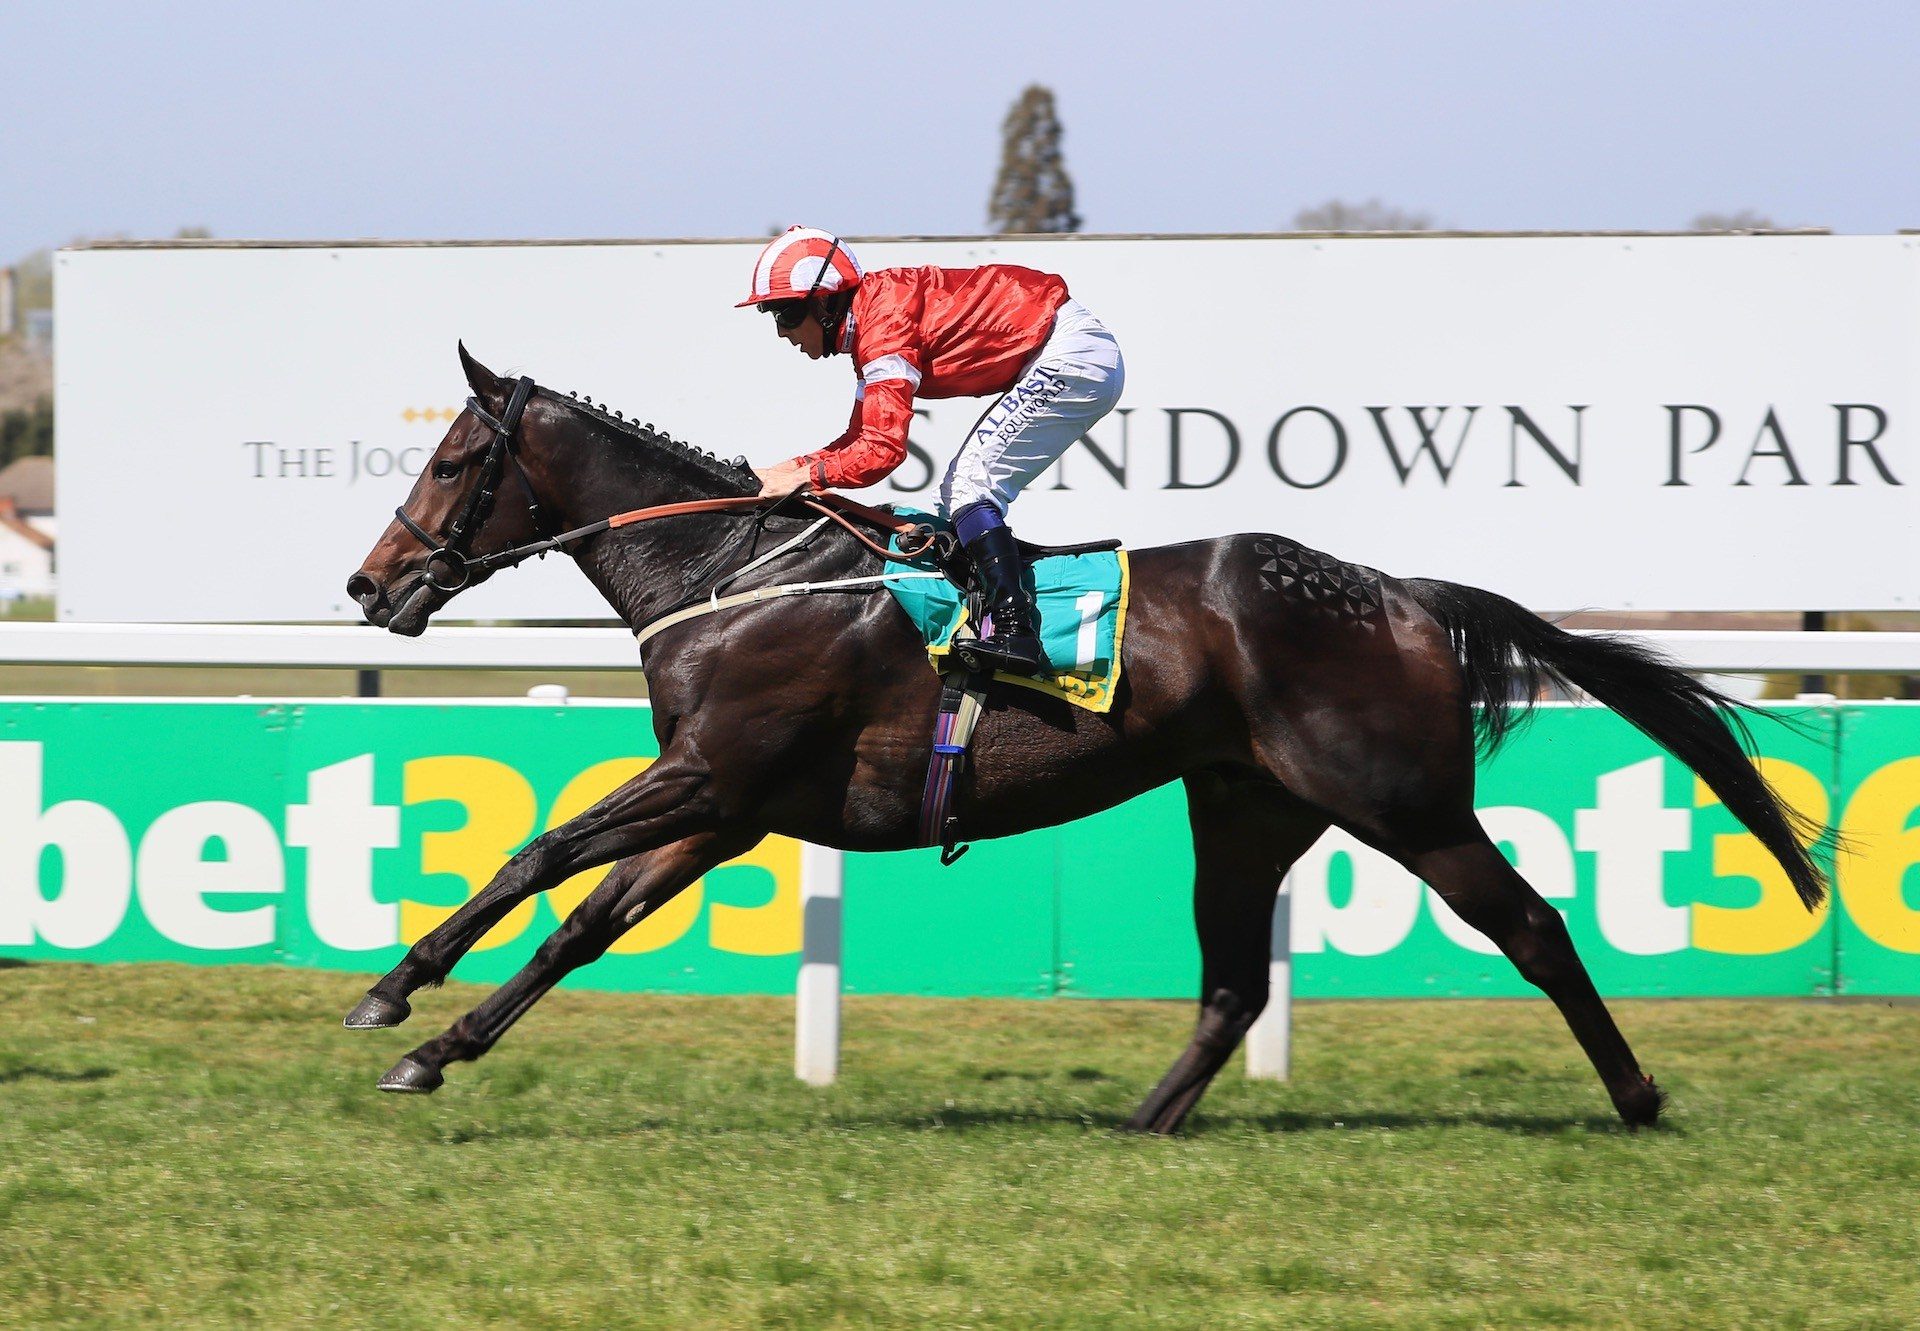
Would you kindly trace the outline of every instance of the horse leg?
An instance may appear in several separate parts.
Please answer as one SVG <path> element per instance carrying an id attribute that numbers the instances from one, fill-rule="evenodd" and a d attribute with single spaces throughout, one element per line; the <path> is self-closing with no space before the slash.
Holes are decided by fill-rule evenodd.
<path id="1" fill-rule="evenodd" d="M 1195 856 L 1195 918 L 1202 955 L 1201 1003 L 1197 1024 L 1189 1045 L 1125 1125 L 1129 1130 L 1166 1134 L 1176 1131 L 1266 1006 L 1269 991 L 1270 929 L 1279 883 L 1291 864 L 1328 826 L 1327 818 L 1264 780 L 1228 779 L 1208 772 L 1188 778 L 1186 784 Z"/>
<path id="2" fill-rule="evenodd" d="M 1376 785 L 1369 786 L 1359 771 L 1332 758 L 1315 766 L 1306 781 L 1306 797 L 1334 812 L 1335 821 L 1430 885 L 1463 920 L 1493 941 L 1527 981 L 1551 997 L 1602 1080 L 1622 1120 L 1636 1127 L 1655 1122 L 1665 1098 L 1640 1068 L 1577 955 L 1563 919 L 1513 868 L 1484 832 L 1472 810 L 1473 769 L 1470 735 L 1463 724 L 1451 738 L 1423 755 L 1376 742 L 1368 756 Z M 1381 799 L 1382 787 L 1395 793 L 1392 803 Z M 1357 743 L 1347 746 L 1352 753 L 1368 752 Z"/>
<path id="3" fill-rule="evenodd" d="M 714 816 L 711 778 L 699 765 L 664 756 L 645 771 L 561 827 L 539 836 L 508 860 L 486 887 L 410 948 L 405 958 L 372 987 L 343 1023 L 354 1030 L 397 1026 L 411 1014 L 407 998 L 420 988 L 441 983 L 470 948 L 516 905 L 578 872 L 685 838 Z"/>
<path id="4" fill-rule="evenodd" d="M 1524 977 L 1553 1000 L 1605 1086 L 1621 1119 L 1633 1128 L 1655 1123 L 1666 1098 L 1640 1067 L 1577 954 L 1562 917 L 1509 864 L 1475 821 L 1469 834 L 1452 844 L 1396 858 L 1433 888 L 1462 919 L 1496 943 Z"/>
<path id="5" fill-rule="evenodd" d="M 379 1080 L 379 1090 L 426 1094 L 443 1083 L 443 1068 L 450 1062 L 475 1060 L 488 1051 L 515 1022 L 568 973 L 599 958 L 624 933 L 655 912 L 715 866 L 750 849 L 756 836 L 703 833 L 661 849 L 620 861 L 541 946 L 517 974 L 441 1034 L 405 1055 Z"/>

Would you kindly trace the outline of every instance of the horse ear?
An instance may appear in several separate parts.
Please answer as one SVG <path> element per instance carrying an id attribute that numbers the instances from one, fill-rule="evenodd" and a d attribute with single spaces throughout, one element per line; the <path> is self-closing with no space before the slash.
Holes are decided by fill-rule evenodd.
<path id="1" fill-rule="evenodd" d="M 458 345 L 459 357 L 467 380 L 475 396 L 485 403 L 491 403 L 504 399 L 507 394 L 501 379 L 471 356 L 461 341 Z"/>

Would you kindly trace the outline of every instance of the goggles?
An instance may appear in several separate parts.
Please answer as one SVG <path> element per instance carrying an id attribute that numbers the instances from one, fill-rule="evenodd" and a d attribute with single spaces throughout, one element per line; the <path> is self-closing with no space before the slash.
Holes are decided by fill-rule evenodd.
<path id="1" fill-rule="evenodd" d="M 800 326 L 810 314 L 810 300 L 802 299 L 761 302 L 756 308 L 765 313 L 772 315 L 776 327 L 783 331 L 789 331 Z"/>

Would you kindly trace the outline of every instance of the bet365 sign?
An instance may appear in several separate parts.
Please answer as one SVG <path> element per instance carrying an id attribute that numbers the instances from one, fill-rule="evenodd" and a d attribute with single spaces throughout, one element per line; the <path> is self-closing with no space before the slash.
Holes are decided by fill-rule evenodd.
<path id="1" fill-rule="evenodd" d="M 31 957 L 275 962 L 378 971 L 480 889 L 516 848 L 585 808 L 653 761 L 650 713 L 634 706 L 44 702 L 0 704 L 0 950 Z M 1617 718 L 1597 708 L 1548 708 L 1479 775 L 1480 820 L 1531 884 L 1563 915 L 1598 984 L 1610 994 L 1920 992 L 1920 707 L 1891 704 L 1801 711 L 1794 729 L 1761 723 L 1762 772 L 1801 813 L 1840 832 L 1833 905 L 1807 913 L 1770 857 L 1694 777 Z M 850 857 L 847 974 L 854 989 L 1187 997 L 1197 980 L 1186 890 L 1192 872 L 1182 799 L 1164 790 L 1088 822 L 984 847 L 949 872 L 923 854 Z M 1307 995 L 1531 993 L 1498 952 L 1400 867 L 1334 831 L 1302 857 L 1290 879 L 1298 990 Z M 789 988 L 801 939 L 798 844 L 777 836 L 697 884 L 625 937 L 580 979 L 607 987 L 762 992 Z M 593 869 L 521 905 L 494 927 L 457 975 L 501 979 L 602 877 Z"/>

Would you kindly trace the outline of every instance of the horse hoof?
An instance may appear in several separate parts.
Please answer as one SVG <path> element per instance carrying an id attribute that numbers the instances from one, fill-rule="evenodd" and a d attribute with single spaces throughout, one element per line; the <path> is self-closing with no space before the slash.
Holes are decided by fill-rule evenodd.
<path id="1" fill-rule="evenodd" d="M 429 1094 L 443 1084 L 444 1079 L 440 1071 L 407 1056 L 398 1061 L 379 1081 L 378 1089 L 388 1092 L 419 1094 Z"/>
<path id="2" fill-rule="evenodd" d="M 402 1023 L 410 1016 L 411 1008 L 405 1001 L 395 1002 L 382 999 L 369 992 L 343 1020 L 343 1026 L 349 1029 L 378 1029 L 392 1027 Z"/>
<path id="3" fill-rule="evenodd" d="M 1616 1103 L 1616 1110 L 1630 1130 L 1655 1126 L 1667 1104 L 1667 1094 L 1657 1086 L 1651 1076 L 1643 1076 L 1642 1082 Z"/>
<path id="4" fill-rule="evenodd" d="M 1163 1108 L 1152 1114 L 1147 1113 L 1147 1106 L 1142 1106 L 1135 1114 L 1119 1127 L 1119 1131 L 1132 1135 L 1172 1136 L 1178 1133 L 1184 1121 L 1185 1113 L 1173 1113 L 1170 1108 Z"/>

